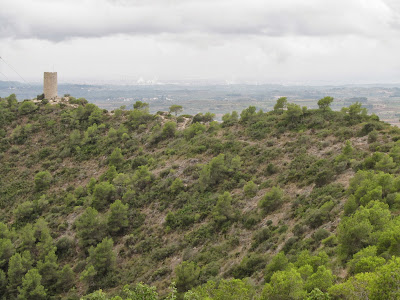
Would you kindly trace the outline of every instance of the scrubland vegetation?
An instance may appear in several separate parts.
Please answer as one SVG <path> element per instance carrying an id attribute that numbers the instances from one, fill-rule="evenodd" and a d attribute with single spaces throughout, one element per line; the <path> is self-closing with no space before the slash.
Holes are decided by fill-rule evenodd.
<path id="1" fill-rule="evenodd" d="M 68 97 L 54 106 L 46 102 L 17 101 L 14 94 L 0 100 L 0 298 L 5 299 L 361 299 L 398 299 L 400 295 L 400 129 L 381 122 L 376 115 L 368 115 L 359 102 L 337 111 L 330 110 L 331 97 L 318 100 L 319 109 L 307 109 L 280 98 L 271 112 L 259 111 L 254 107 L 224 115 L 222 123 L 214 122 L 212 114 L 180 115 L 182 107 L 172 105 L 170 112 L 148 113 L 148 103 L 136 102 L 132 110 L 120 109 L 110 112 L 101 109 L 85 100 Z"/>

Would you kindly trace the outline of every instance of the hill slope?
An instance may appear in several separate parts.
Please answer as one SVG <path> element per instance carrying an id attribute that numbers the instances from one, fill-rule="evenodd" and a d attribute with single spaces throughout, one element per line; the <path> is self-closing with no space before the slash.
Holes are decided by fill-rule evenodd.
<path id="1" fill-rule="evenodd" d="M 318 101 L 319 109 L 311 110 L 279 99 L 273 111 L 265 113 L 251 106 L 242 112 L 225 115 L 222 123 L 213 122 L 211 114 L 176 117 L 167 113 L 149 114 L 147 103 L 137 102 L 132 110 L 104 111 L 82 99 L 66 98 L 56 104 L 29 101 L 19 102 L 12 95 L 0 101 L 0 293 L 7 299 L 58 299 L 75 299 L 101 288 L 109 294 L 129 298 L 129 293 L 156 293 L 151 288 L 138 282 L 154 286 L 162 298 L 169 293 L 171 282 L 175 282 L 179 299 L 189 289 L 185 299 L 233 299 L 242 295 L 240 299 L 302 299 L 308 297 L 358 299 L 363 295 L 376 299 L 395 297 L 397 282 L 389 273 L 400 274 L 397 257 L 400 253 L 399 233 L 400 183 L 399 171 L 400 161 L 400 130 L 380 121 L 375 115 L 369 116 L 357 102 L 339 112 L 330 110 L 331 97 Z M 96 300 L 102 292 L 87 298 Z"/>

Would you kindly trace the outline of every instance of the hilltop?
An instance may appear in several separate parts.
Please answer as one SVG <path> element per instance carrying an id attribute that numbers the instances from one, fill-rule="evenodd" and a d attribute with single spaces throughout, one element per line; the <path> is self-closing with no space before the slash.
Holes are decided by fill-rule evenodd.
<path id="1" fill-rule="evenodd" d="M 50 103 L 46 100 L 18 102 L 14 94 L 0 100 L 0 294 L 9 299 L 77 299 L 102 288 L 84 299 L 106 299 L 119 294 L 124 300 L 147 292 L 149 300 L 158 297 L 194 299 L 331 299 L 360 299 L 363 294 L 372 299 L 396 297 L 400 268 L 398 227 L 400 223 L 400 129 L 380 121 L 376 115 L 371 115 L 357 102 L 338 111 L 329 108 L 334 98 L 326 97 L 318 101 L 318 109 L 311 109 L 287 102 L 287 98 L 279 98 L 272 111 L 264 112 L 251 106 L 242 111 L 225 114 L 220 122 L 213 121 L 214 114 L 178 115 L 180 111 L 151 114 L 147 103 L 137 101 L 131 111 L 122 107 L 109 112 L 81 98 L 66 97 L 57 103 Z"/>

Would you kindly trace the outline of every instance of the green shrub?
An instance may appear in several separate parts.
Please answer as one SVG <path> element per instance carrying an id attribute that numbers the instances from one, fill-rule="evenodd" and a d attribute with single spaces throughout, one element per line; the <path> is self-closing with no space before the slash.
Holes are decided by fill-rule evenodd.
<path id="1" fill-rule="evenodd" d="M 36 174 L 34 178 L 35 188 L 36 191 L 41 191 L 45 190 L 49 188 L 53 179 L 52 175 L 47 171 L 41 171 Z"/>
<path id="2" fill-rule="evenodd" d="M 281 206 L 284 200 L 283 195 L 283 191 L 278 187 L 273 187 L 271 190 L 266 193 L 264 197 L 260 200 L 259 205 L 259 207 L 263 209 L 266 213 L 268 213 L 272 212 Z"/>
<path id="3" fill-rule="evenodd" d="M 29 114 L 35 111 L 38 107 L 31 101 L 24 101 L 19 105 L 18 110 L 21 115 L 24 115 Z"/>
<path id="4" fill-rule="evenodd" d="M 330 234 L 326 229 L 321 228 L 319 229 L 318 230 L 314 232 L 313 237 L 316 242 L 318 242 L 322 240 L 327 238 Z"/>
<path id="5" fill-rule="evenodd" d="M 108 230 L 109 230 L 111 234 L 116 234 L 121 231 L 127 227 L 128 227 L 128 205 L 124 205 L 120 200 L 116 200 L 110 207 L 110 212 L 107 220 Z"/>
<path id="6" fill-rule="evenodd" d="M 255 197 L 258 191 L 258 187 L 253 181 L 249 181 L 244 187 L 244 193 L 246 197 L 250 198 Z"/>
<path id="7" fill-rule="evenodd" d="M 98 210 L 103 209 L 114 199 L 116 192 L 115 186 L 107 182 L 102 182 L 100 183 L 95 185 L 93 192 L 93 197 L 92 204 L 94 208 Z"/>
<path id="8" fill-rule="evenodd" d="M 102 240 L 105 232 L 104 225 L 97 212 L 94 208 L 88 207 L 80 217 L 75 221 L 75 225 L 77 230 L 77 235 L 79 238 L 79 244 L 83 247 L 87 247 L 95 245 Z"/>
<path id="9" fill-rule="evenodd" d="M 266 260 L 264 256 L 259 254 L 253 253 L 251 253 L 243 258 L 239 265 L 235 266 L 231 271 L 232 275 L 236 278 L 243 279 L 241 278 L 249 277 L 255 272 L 264 268 L 266 264 Z"/>
<path id="10" fill-rule="evenodd" d="M 371 131 L 368 135 L 368 143 L 370 144 L 376 142 L 378 137 L 378 132 L 375 130 Z"/>
<path id="11" fill-rule="evenodd" d="M 194 287 L 198 284 L 198 282 L 200 274 L 200 269 L 194 262 L 190 262 L 185 261 L 178 265 L 175 269 L 175 271 L 176 277 L 175 279 L 176 287 L 179 293 L 185 292 Z"/>

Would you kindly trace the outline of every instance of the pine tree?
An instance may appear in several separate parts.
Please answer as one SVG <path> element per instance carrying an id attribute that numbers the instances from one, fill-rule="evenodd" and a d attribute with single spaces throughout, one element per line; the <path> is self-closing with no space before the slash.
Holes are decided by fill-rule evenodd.
<path id="1" fill-rule="evenodd" d="M 117 147 L 114 150 L 111 154 L 109 158 L 109 162 L 112 166 L 113 165 L 118 168 L 121 167 L 124 161 L 124 160 L 121 149 Z"/>
<path id="2" fill-rule="evenodd" d="M 20 254 L 16 253 L 10 258 L 9 262 L 8 273 L 7 272 L 8 278 L 8 286 L 7 288 L 10 295 L 16 295 L 17 293 L 17 288 L 21 286 L 23 277 L 27 271 L 27 269 L 23 264 L 22 258 Z"/>
<path id="3" fill-rule="evenodd" d="M 14 253 L 15 251 L 14 247 L 10 239 L 0 239 L 0 268 L 4 268 L 7 265 L 10 258 Z"/>
<path id="4" fill-rule="evenodd" d="M 47 294 L 45 289 L 41 283 L 42 277 L 39 273 L 37 269 L 30 269 L 26 274 L 22 280 L 22 286 L 17 288 L 19 292 L 18 299 L 21 300 L 39 300 L 43 299 L 43 300 L 47 298 Z"/>
<path id="5" fill-rule="evenodd" d="M 116 257 L 113 251 L 113 240 L 110 238 L 104 238 L 101 243 L 100 243 L 95 247 L 91 247 L 89 250 L 88 265 L 93 265 L 97 275 L 102 276 L 114 270 Z"/>
<path id="6" fill-rule="evenodd" d="M 90 246 L 95 245 L 100 241 L 103 236 L 103 227 L 102 225 L 96 209 L 88 207 L 85 211 L 77 220 L 75 224 L 77 229 L 77 235 L 79 238 L 79 243 L 82 247 L 86 247 Z"/>
<path id="7" fill-rule="evenodd" d="M 128 205 L 126 204 L 124 205 L 120 200 L 116 200 L 110 207 L 110 213 L 107 220 L 108 230 L 109 230 L 111 234 L 116 234 L 128 226 Z"/>
<path id="8" fill-rule="evenodd" d="M 69 265 L 65 265 L 59 273 L 58 275 L 57 290 L 60 291 L 65 292 L 71 289 L 74 285 L 74 281 L 75 275 L 72 269 Z"/>
<path id="9" fill-rule="evenodd" d="M 46 288 L 47 289 L 51 291 L 55 291 L 56 288 L 56 284 L 58 280 L 58 271 L 57 273 L 58 268 L 57 257 L 54 250 L 53 249 L 44 259 L 44 261 L 39 261 L 37 265 L 39 272 L 42 277 L 42 283 Z"/>

